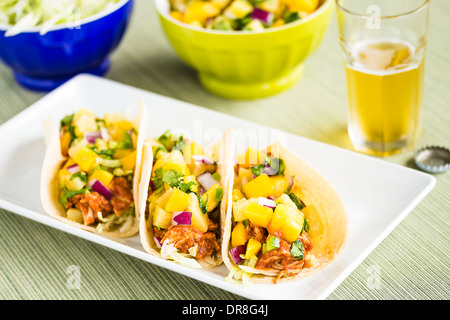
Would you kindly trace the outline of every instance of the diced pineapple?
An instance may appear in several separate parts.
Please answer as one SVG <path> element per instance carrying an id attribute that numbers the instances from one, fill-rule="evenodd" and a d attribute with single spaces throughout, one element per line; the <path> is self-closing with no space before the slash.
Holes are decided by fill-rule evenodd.
<path id="1" fill-rule="evenodd" d="M 186 166 L 182 153 L 178 150 L 173 150 L 172 152 L 163 154 L 160 159 L 157 160 L 154 165 L 152 171 L 153 175 L 157 169 L 162 168 L 166 170 L 174 170 L 179 172 L 183 174 L 184 175 L 190 175 L 190 171 L 188 167 Z"/>
<path id="2" fill-rule="evenodd" d="M 231 1 L 232 0 L 212 0 L 213 5 L 215 5 L 218 9 L 222 9 L 226 7 Z"/>
<path id="3" fill-rule="evenodd" d="M 196 228 L 201 232 L 206 232 L 208 229 L 209 222 L 209 218 L 207 213 L 203 214 L 201 210 L 199 205 L 199 201 L 197 197 L 194 193 L 190 193 L 189 196 L 189 202 L 187 210 L 188 211 L 192 213 L 192 225 Z"/>
<path id="4" fill-rule="evenodd" d="M 89 172 L 96 163 L 96 160 L 97 156 L 95 152 L 90 149 L 86 147 L 81 147 L 76 154 L 73 159 L 84 171 Z"/>
<path id="5" fill-rule="evenodd" d="M 248 148 L 245 153 L 244 163 L 242 163 L 246 166 L 243 166 L 244 168 L 262 163 L 265 157 L 265 154 L 253 147 L 248 147 Z M 241 164 L 238 165 L 242 166 Z"/>
<path id="6" fill-rule="evenodd" d="M 65 180 L 65 184 L 67 189 L 71 191 L 76 191 L 80 190 L 85 186 L 85 182 L 83 181 L 78 177 L 72 177 L 74 178 L 69 178 Z"/>
<path id="7" fill-rule="evenodd" d="M 232 201 L 235 202 L 241 199 L 245 198 L 245 197 L 239 189 L 233 189 L 232 194 Z"/>
<path id="8" fill-rule="evenodd" d="M 63 188 L 66 184 L 66 181 L 69 180 L 72 174 L 69 172 L 64 168 L 58 171 L 58 176 L 59 188 Z"/>
<path id="9" fill-rule="evenodd" d="M 135 150 L 133 151 L 121 159 L 122 161 L 122 168 L 124 171 L 133 170 L 135 167 L 136 163 L 136 159 L 137 151 Z"/>
<path id="10" fill-rule="evenodd" d="M 73 221 L 81 224 L 82 222 L 83 224 L 83 219 L 82 212 L 79 210 L 75 208 L 69 208 L 66 213 L 66 218 Z"/>
<path id="11" fill-rule="evenodd" d="M 167 202 L 165 206 L 165 210 L 169 212 L 180 211 L 184 211 L 187 207 L 189 203 L 189 195 L 186 193 L 177 188 L 173 188 L 171 193 L 167 200 Z"/>
<path id="12" fill-rule="evenodd" d="M 233 247 L 237 247 L 237 246 L 245 244 L 249 238 L 245 227 L 240 221 L 233 229 L 231 236 L 231 243 Z"/>
<path id="13" fill-rule="evenodd" d="M 291 242 L 295 241 L 299 236 L 303 228 L 303 217 L 301 213 L 296 209 L 286 204 L 278 204 L 275 209 L 273 216 L 268 227 L 269 233 L 274 234 L 276 231 L 281 230 L 283 237 L 286 241 Z"/>
<path id="14" fill-rule="evenodd" d="M 232 207 L 234 219 L 234 221 L 239 222 L 237 221 L 242 221 L 248 218 L 244 215 L 244 209 L 246 205 L 249 201 L 244 198 L 232 203 Z"/>
<path id="15" fill-rule="evenodd" d="M 242 0 L 234 0 L 229 7 L 225 10 L 224 15 L 226 17 L 232 19 L 239 19 L 243 18 L 253 11 L 253 7 L 249 2 Z"/>
<path id="16" fill-rule="evenodd" d="M 293 208 L 296 209 L 297 209 L 297 207 L 296 205 L 291 199 L 288 195 L 283 193 L 280 197 L 275 200 L 276 203 L 279 204 L 284 204 L 288 205 Z"/>
<path id="17" fill-rule="evenodd" d="M 95 179 L 99 181 L 105 186 L 107 187 L 111 182 L 114 177 L 114 175 L 108 171 L 101 169 L 97 169 L 93 171 L 89 178 L 89 180 L 91 180 Z"/>
<path id="18" fill-rule="evenodd" d="M 97 129 L 97 124 L 95 120 L 95 114 L 93 111 L 85 109 L 79 109 L 74 115 L 72 123 L 75 128 L 75 134 L 78 138 L 83 136 L 85 131 L 96 131 Z"/>
<path id="19" fill-rule="evenodd" d="M 258 241 L 252 238 L 250 238 L 247 244 L 245 256 L 245 259 L 249 259 L 251 258 L 259 252 L 261 248 L 261 243 Z"/>
<path id="20" fill-rule="evenodd" d="M 279 6 L 279 0 L 265 0 L 259 4 L 259 7 L 264 10 L 269 12 L 274 13 L 278 10 Z"/>
<path id="21" fill-rule="evenodd" d="M 194 182 L 195 184 L 190 187 L 189 190 L 194 191 L 192 192 L 198 193 L 199 184 L 197 180 L 195 175 L 188 175 L 184 177 L 184 182 L 187 183 Z"/>
<path id="22" fill-rule="evenodd" d="M 185 12 L 184 18 L 184 22 L 189 23 L 195 21 L 199 21 L 203 22 L 207 19 L 215 16 L 221 12 L 211 1 L 192 1 L 188 6 Z"/>
<path id="23" fill-rule="evenodd" d="M 273 196 L 275 192 L 274 191 L 275 189 L 269 176 L 265 174 L 262 174 L 244 185 L 243 187 L 243 191 L 247 198 L 253 198 Z"/>
<path id="24" fill-rule="evenodd" d="M 270 179 L 273 185 L 274 191 L 274 192 L 273 196 L 278 197 L 282 195 L 286 191 L 289 186 L 289 181 L 287 177 L 283 175 L 274 175 L 276 176 L 271 176 Z"/>
<path id="25" fill-rule="evenodd" d="M 269 224 L 271 220 L 274 213 L 272 209 L 268 207 L 266 207 L 255 202 L 250 201 L 244 208 L 243 212 L 244 216 L 250 220 L 254 225 L 266 228 Z"/>
<path id="26" fill-rule="evenodd" d="M 170 189 L 166 191 L 161 196 L 156 199 L 155 203 L 162 208 L 166 208 L 165 207 L 170 196 L 173 190 L 174 189 Z"/>
<path id="27" fill-rule="evenodd" d="M 162 229 L 166 229 L 171 225 L 172 217 L 172 213 L 165 210 L 160 207 L 161 206 L 156 205 L 154 210 L 153 213 L 153 225 L 157 227 Z"/>
<path id="28" fill-rule="evenodd" d="M 219 203 L 222 199 L 223 195 L 223 188 L 219 185 L 221 184 L 217 183 L 211 187 L 208 191 L 201 196 L 202 200 L 206 203 L 207 208 L 207 212 L 211 212 Z"/>

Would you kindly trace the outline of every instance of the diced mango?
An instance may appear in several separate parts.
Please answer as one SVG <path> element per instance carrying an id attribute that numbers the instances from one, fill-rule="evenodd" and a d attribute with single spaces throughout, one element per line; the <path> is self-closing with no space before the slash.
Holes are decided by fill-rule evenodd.
<path id="1" fill-rule="evenodd" d="M 265 174 L 262 174 L 244 185 L 243 187 L 243 191 L 247 198 L 253 198 L 273 196 L 275 192 L 274 191 L 275 189 L 269 176 Z"/>
<path id="2" fill-rule="evenodd" d="M 244 214 L 244 209 L 246 205 L 249 201 L 244 198 L 232 203 L 232 207 L 234 219 L 234 221 L 238 222 L 247 219 L 247 218 Z"/>
<path id="3" fill-rule="evenodd" d="M 255 202 L 248 202 L 248 203 L 244 208 L 243 213 L 254 225 L 266 228 L 269 224 L 274 213 L 272 209 L 268 207 L 266 207 Z"/>
<path id="4" fill-rule="evenodd" d="M 278 197 L 280 197 L 286 191 L 289 186 L 289 181 L 287 177 L 283 175 L 274 175 L 276 176 L 271 176 L 270 179 L 272 183 L 274 190 L 273 189 L 274 193 L 273 196 Z"/>
<path id="5" fill-rule="evenodd" d="M 301 213 L 297 210 L 288 205 L 284 204 L 278 204 L 275 209 L 273 216 L 268 227 L 269 233 L 274 234 L 276 231 L 281 230 L 283 237 L 286 241 L 291 242 L 295 241 L 299 236 L 303 228 L 303 217 Z"/>
<path id="6" fill-rule="evenodd" d="M 115 149 L 115 151 L 113 157 L 115 159 L 119 159 L 123 158 L 131 153 L 133 151 L 130 149 Z M 103 140 L 98 139 L 97 138 L 96 143 L 99 141 L 105 141 Z"/>
<path id="7" fill-rule="evenodd" d="M 124 171 L 133 170 L 135 167 L 136 163 L 136 159 L 137 151 L 135 150 L 133 151 L 121 159 L 122 161 L 122 168 Z"/>
<path id="8" fill-rule="evenodd" d="M 91 180 L 95 179 L 99 181 L 105 186 L 107 187 L 111 182 L 114 177 L 114 175 L 108 171 L 100 169 L 97 169 L 90 175 L 89 180 Z"/>
<path id="9" fill-rule="evenodd" d="M 166 229 L 171 225 L 172 217 L 172 213 L 165 210 L 160 207 L 161 206 L 156 205 L 154 210 L 153 213 L 153 225 L 157 227 L 162 229 Z"/>
<path id="10" fill-rule="evenodd" d="M 245 256 L 245 259 L 249 259 L 260 251 L 261 247 L 261 243 L 258 241 L 252 238 L 250 238 L 247 244 Z"/>
<path id="11" fill-rule="evenodd" d="M 165 206 L 165 210 L 169 212 L 180 211 L 182 211 L 186 209 L 189 203 L 189 195 L 186 193 L 177 188 L 173 188 Z"/>
<path id="12" fill-rule="evenodd" d="M 189 202 L 187 210 L 188 211 L 192 213 L 192 225 L 196 228 L 201 232 L 205 232 L 208 230 L 209 222 L 209 218 L 207 213 L 203 214 L 200 208 L 199 203 L 197 196 L 193 193 L 189 193 Z"/>
<path id="13" fill-rule="evenodd" d="M 232 194 L 232 201 L 235 202 L 241 199 L 245 198 L 245 197 L 239 189 L 233 189 Z"/>
<path id="14" fill-rule="evenodd" d="M 171 11 L 169 14 L 175 19 L 179 21 L 183 21 L 183 16 L 181 12 L 177 11 Z"/>
<path id="15" fill-rule="evenodd" d="M 247 241 L 249 237 L 248 236 L 246 229 L 242 222 L 240 222 L 236 224 L 236 225 L 233 229 L 231 236 L 231 243 L 233 247 L 236 247 L 240 245 L 244 245 Z"/>
<path id="16" fill-rule="evenodd" d="M 95 152 L 90 149 L 86 147 L 81 147 L 76 154 L 74 158 L 74 160 L 84 171 L 89 172 L 96 163 L 96 160 L 97 156 Z"/>
<path id="17" fill-rule="evenodd" d="M 284 1 L 287 5 L 289 7 L 290 11 L 301 11 L 305 12 L 309 14 L 313 12 L 317 9 L 319 2 L 319 0 L 284 0 Z"/>
<path id="18" fill-rule="evenodd" d="M 190 3 L 185 12 L 184 18 L 184 22 L 189 23 L 195 21 L 199 21 L 203 22 L 207 19 L 216 16 L 221 11 L 210 1 L 194 1 Z"/>
<path id="19" fill-rule="evenodd" d="M 69 131 L 67 131 L 62 135 L 60 143 L 61 145 L 61 154 L 63 155 L 67 155 L 68 153 L 69 146 L 71 138 L 71 135 Z"/>
<path id="20" fill-rule="evenodd" d="M 206 203 L 207 207 L 207 212 L 211 212 L 218 205 L 222 198 L 223 194 L 223 189 L 219 183 L 217 183 L 211 187 L 208 191 L 201 196 L 202 200 Z"/>

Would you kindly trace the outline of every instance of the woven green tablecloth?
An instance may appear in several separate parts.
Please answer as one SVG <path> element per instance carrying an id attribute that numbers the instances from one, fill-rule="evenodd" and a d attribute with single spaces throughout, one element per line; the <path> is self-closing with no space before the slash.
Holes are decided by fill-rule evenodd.
<path id="1" fill-rule="evenodd" d="M 292 89 L 273 97 L 255 101 L 230 101 L 209 94 L 198 83 L 195 72 L 183 65 L 170 46 L 161 29 L 152 1 L 137 0 L 131 24 L 122 43 L 112 57 L 112 66 L 106 78 L 246 119 L 343 148 L 352 148 L 346 132 L 346 116 L 347 104 L 344 69 L 339 46 L 335 19 L 318 51 L 306 62 L 303 77 Z M 0 209 L 0 299 L 240 299 L 241 297 L 99 245 Z M 450 172 L 437 175 L 437 186 L 327 299 L 450 299 L 449 243 Z M 431 3 L 424 103 L 424 130 L 417 147 L 433 144 L 450 147 L 450 24 L 448 20 L 450 13 L 450 1 L 436 0 Z M 0 124 L 12 117 L 43 96 L 23 89 L 15 83 L 9 69 L 0 64 Z M 82 271 L 82 289 L 72 291 L 67 285 L 67 267 L 76 264 Z M 412 152 L 384 159 L 398 164 L 413 167 Z M 370 277 L 375 267 L 381 275 L 381 284 L 374 289 L 370 282 Z"/>

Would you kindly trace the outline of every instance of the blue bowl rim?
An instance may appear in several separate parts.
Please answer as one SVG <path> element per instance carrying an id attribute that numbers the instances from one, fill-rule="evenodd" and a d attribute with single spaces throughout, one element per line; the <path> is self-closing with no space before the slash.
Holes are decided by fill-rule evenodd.
<path id="1" fill-rule="evenodd" d="M 304 18 L 284 25 L 273 28 L 262 30 L 264 31 L 231 31 L 215 30 L 196 27 L 179 21 L 172 17 L 167 10 L 163 10 L 166 8 L 166 4 L 168 4 L 168 0 L 155 0 L 154 4 L 159 14 L 163 16 L 168 20 L 173 23 L 183 28 L 189 29 L 193 31 L 210 34 L 216 34 L 225 35 L 230 37 L 238 35 L 242 36 L 247 35 L 264 34 L 266 33 L 279 32 L 277 31 L 293 28 L 296 26 L 304 24 L 313 19 L 324 11 L 330 6 L 334 4 L 335 0 L 324 0 L 321 6 L 315 11 Z"/>
<path id="2" fill-rule="evenodd" d="M 121 0 L 109 8 L 95 14 L 91 16 L 85 18 L 80 21 L 80 25 L 86 24 L 102 18 L 116 11 L 125 5 L 125 4 L 135 0 Z M 67 24 L 58 24 L 51 28 L 48 32 L 64 29 L 68 28 Z M 40 33 L 40 26 L 36 26 L 20 33 L 19 35 L 23 33 Z M 0 24 L 0 32 L 6 32 L 11 26 L 3 24 Z"/>

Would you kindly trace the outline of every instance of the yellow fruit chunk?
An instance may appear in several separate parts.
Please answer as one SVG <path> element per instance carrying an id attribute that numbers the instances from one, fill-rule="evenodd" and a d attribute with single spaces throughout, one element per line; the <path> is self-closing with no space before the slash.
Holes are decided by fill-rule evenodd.
<path id="1" fill-rule="evenodd" d="M 161 206 L 156 205 L 154 210 L 153 213 L 153 225 L 157 227 L 162 229 L 166 229 L 171 225 L 172 217 L 172 213 L 168 212 L 160 207 Z"/>
<path id="2" fill-rule="evenodd" d="M 249 239 L 246 249 L 245 258 L 245 259 L 249 259 L 260 251 L 261 247 L 261 243 L 258 241 L 252 238 Z"/>
<path id="3" fill-rule="evenodd" d="M 75 191 L 81 190 L 85 185 L 85 181 L 84 183 L 79 177 L 76 177 L 72 178 L 67 178 L 65 182 L 66 183 L 66 187 L 68 190 Z"/>
<path id="4" fill-rule="evenodd" d="M 237 221 L 242 221 L 248 218 L 244 215 L 244 209 L 247 204 L 249 201 L 244 198 L 232 203 L 232 207 L 234 219 L 234 221 L 239 222 Z"/>
<path id="5" fill-rule="evenodd" d="M 165 207 L 170 196 L 173 190 L 173 189 L 170 188 L 170 189 L 166 191 L 156 199 L 155 203 L 162 208 L 166 208 Z"/>
<path id="6" fill-rule="evenodd" d="M 182 211 L 186 209 L 189 203 L 189 195 L 186 193 L 177 188 L 173 188 L 171 193 L 167 200 L 167 202 L 165 206 L 165 210 L 169 212 L 180 211 Z"/>
<path id="7" fill-rule="evenodd" d="M 201 196 L 202 200 L 206 203 L 207 207 L 207 212 L 211 212 L 218 204 L 222 199 L 223 195 L 223 189 L 218 182 L 217 184 L 213 185 L 208 191 Z"/>
<path id="8" fill-rule="evenodd" d="M 269 224 L 274 213 L 272 209 L 268 207 L 266 207 L 255 202 L 248 202 L 248 203 L 244 208 L 243 213 L 254 225 L 266 228 Z"/>
<path id="9" fill-rule="evenodd" d="M 231 243 L 233 247 L 238 247 L 236 246 L 242 245 L 246 243 L 248 239 L 248 235 L 245 227 L 242 223 L 238 223 L 233 229 L 231 236 Z"/>
<path id="10" fill-rule="evenodd" d="M 303 217 L 301 213 L 297 210 L 288 205 L 284 204 L 278 204 L 275 209 L 273 216 L 268 227 L 269 233 L 274 234 L 276 231 L 281 230 L 283 237 L 286 241 L 291 242 L 295 241 L 299 236 L 303 228 Z"/>
<path id="11" fill-rule="evenodd" d="M 319 0 L 284 0 L 284 1 L 288 6 L 291 12 L 292 11 L 301 11 L 305 12 L 309 14 L 315 11 L 318 6 L 319 2 Z"/>
<path id="12" fill-rule="evenodd" d="M 83 136 L 85 131 L 96 131 L 97 129 L 97 124 L 95 120 L 95 114 L 93 111 L 85 109 L 79 109 L 74 115 L 72 123 L 75 128 L 75 134 L 78 138 Z"/>
<path id="13" fill-rule="evenodd" d="M 61 138 L 60 145 L 61 143 L 61 152 L 63 155 L 67 155 L 71 138 L 71 135 L 69 131 L 66 131 Z"/>
<path id="14" fill-rule="evenodd" d="M 182 153 L 178 150 L 173 150 L 172 152 L 163 154 L 155 163 L 152 170 L 153 175 L 157 169 L 162 168 L 167 171 L 174 170 L 179 172 L 185 175 L 190 175 L 190 170 L 186 165 Z"/>
<path id="15" fill-rule="evenodd" d="M 186 10 L 184 17 L 184 22 L 189 23 L 196 21 L 200 21 L 203 22 L 207 19 L 215 16 L 219 14 L 220 10 L 210 1 L 194 1 L 189 4 Z"/>
<path id="16" fill-rule="evenodd" d="M 193 226 L 202 232 L 206 232 L 208 229 L 209 222 L 209 218 L 207 213 L 203 214 L 200 208 L 199 203 L 197 196 L 193 193 L 189 193 L 189 202 L 187 210 L 188 211 L 192 213 L 192 226 Z"/>
<path id="17" fill-rule="evenodd" d="M 89 180 L 91 180 L 95 179 L 99 181 L 105 186 L 107 187 L 111 182 L 114 177 L 114 175 L 108 171 L 100 169 L 97 169 L 90 175 Z"/>
<path id="18" fill-rule="evenodd" d="M 127 155 L 121 159 L 122 161 L 122 168 L 124 171 L 133 170 L 135 167 L 136 163 L 136 159 L 137 151 L 135 150 Z"/>
<path id="19" fill-rule="evenodd" d="M 232 194 L 232 201 L 235 202 L 241 199 L 245 198 L 245 197 L 239 189 L 233 189 Z"/>
<path id="20" fill-rule="evenodd" d="M 271 176 L 270 179 L 272 183 L 274 190 L 273 189 L 274 193 L 273 196 L 278 197 L 282 195 L 286 191 L 289 186 L 289 181 L 287 177 L 283 175 L 277 175 L 275 176 Z"/>
<path id="21" fill-rule="evenodd" d="M 72 174 L 69 172 L 64 168 L 58 171 L 58 176 L 59 188 L 63 188 L 66 184 L 66 181 L 70 178 Z"/>
<path id="22" fill-rule="evenodd" d="M 247 198 L 253 198 L 273 196 L 275 188 L 271 180 L 268 175 L 262 174 L 244 185 L 242 190 Z"/>
<path id="23" fill-rule="evenodd" d="M 231 4 L 225 11 L 225 16 L 228 18 L 235 19 L 239 19 L 243 18 L 253 11 L 253 7 L 249 2 L 242 0 L 236 0 L 231 3 Z"/>
<path id="24" fill-rule="evenodd" d="M 169 14 L 175 19 L 181 21 L 182 21 L 183 17 L 182 13 L 181 13 L 177 11 L 171 11 Z"/>
<path id="25" fill-rule="evenodd" d="M 191 165 L 195 164 L 195 162 L 193 156 L 200 156 L 203 154 L 203 150 L 200 144 L 199 144 L 194 141 L 193 142 L 186 146 L 183 153 L 184 159 L 186 164 Z"/>
<path id="26" fill-rule="evenodd" d="M 84 171 L 89 172 L 91 169 L 96 163 L 96 153 L 90 149 L 86 147 L 83 147 L 79 149 L 74 158 L 74 160 Z"/>

